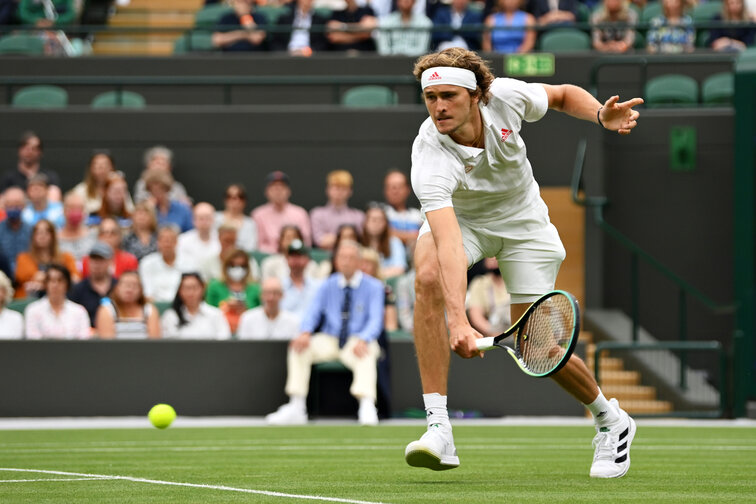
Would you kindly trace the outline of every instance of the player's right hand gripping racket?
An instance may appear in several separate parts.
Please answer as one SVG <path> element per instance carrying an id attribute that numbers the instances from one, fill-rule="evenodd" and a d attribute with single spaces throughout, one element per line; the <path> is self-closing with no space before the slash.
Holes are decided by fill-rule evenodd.
<path id="1" fill-rule="evenodd" d="M 556 373 L 567 361 L 573 352 L 578 339 L 580 323 L 579 307 L 576 298 L 568 292 L 557 290 L 546 294 L 533 303 L 517 322 L 500 336 L 477 339 L 477 350 L 484 351 L 499 347 L 506 350 L 526 374 L 536 377 L 545 377 Z M 513 334 L 513 348 L 502 341 Z"/>

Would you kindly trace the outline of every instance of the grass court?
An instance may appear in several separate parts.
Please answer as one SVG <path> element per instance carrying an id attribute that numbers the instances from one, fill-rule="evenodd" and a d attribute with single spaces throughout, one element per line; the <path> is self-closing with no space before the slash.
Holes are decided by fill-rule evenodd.
<path id="1" fill-rule="evenodd" d="M 352 425 L 314 425 L 303 427 L 271 427 L 132 429 L 0 430 L 0 503 L 15 503 L 296 503 L 319 502 L 416 504 L 491 503 L 756 503 L 756 427 L 644 425 L 641 419 L 631 453 L 632 463 L 628 476 L 617 480 L 595 480 L 587 477 L 592 457 L 592 427 L 456 425 L 455 440 L 462 465 L 458 469 L 438 472 L 408 467 L 403 460 L 404 445 L 420 435 L 424 425 L 383 425 L 371 428 Z"/>

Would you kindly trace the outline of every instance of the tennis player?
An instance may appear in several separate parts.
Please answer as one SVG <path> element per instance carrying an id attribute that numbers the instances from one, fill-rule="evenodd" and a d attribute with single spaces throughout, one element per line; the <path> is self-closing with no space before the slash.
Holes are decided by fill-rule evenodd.
<path id="1" fill-rule="evenodd" d="M 485 62 L 475 53 L 455 47 L 419 58 L 413 72 L 422 85 L 424 100 L 430 117 L 424 121 L 413 144 L 411 181 L 427 220 L 420 230 L 414 257 L 416 272 L 416 296 L 414 334 L 428 427 L 420 439 L 409 444 L 404 452 L 408 465 L 438 470 L 451 469 L 459 465 L 447 409 L 447 384 L 450 348 L 464 358 L 479 356 L 475 340 L 483 336 L 472 328 L 465 312 L 466 269 L 485 257 L 495 257 L 512 298 L 511 320 L 518 320 L 532 302 L 553 288 L 565 251 L 555 227 L 551 224 L 520 135 L 522 121 L 538 121 L 551 108 L 622 134 L 631 133 L 640 114 L 632 108 L 644 102 L 638 97 L 622 103 L 615 95 L 602 104 L 586 91 L 573 85 L 549 85 L 495 77 Z M 591 477 L 610 478 L 624 476 L 630 467 L 629 449 L 637 426 L 615 399 L 607 400 L 583 361 L 575 355 L 552 378 L 587 407 L 594 417 L 597 433 L 594 439 L 595 453 L 590 472 Z"/>

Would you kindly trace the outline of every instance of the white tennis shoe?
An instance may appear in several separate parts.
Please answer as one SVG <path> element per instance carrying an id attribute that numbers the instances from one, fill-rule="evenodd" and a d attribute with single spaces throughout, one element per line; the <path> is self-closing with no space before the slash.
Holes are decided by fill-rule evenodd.
<path id="1" fill-rule="evenodd" d="M 360 425 L 366 425 L 371 426 L 378 425 L 379 421 L 378 413 L 377 409 L 375 405 L 372 401 L 368 400 L 361 400 L 358 411 L 358 421 Z"/>
<path id="2" fill-rule="evenodd" d="M 596 478 L 619 478 L 626 474 L 630 466 L 630 447 L 636 432 L 636 425 L 634 421 L 625 411 L 620 408 L 616 399 L 610 399 L 610 403 L 619 412 L 620 420 L 610 425 L 597 427 L 597 433 L 593 440 L 595 450 L 593 462 L 590 471 L 590 476 Z"/>
<path id="3" fill-rule="evenodd" d="M 272 425 L 303 425 L 308 423 L 308 416 L 306 410 L 291 403 L 286 403 L 280 407 L 274 412 L 265 416 L 266 422 Z"/>
<path id="4" fill-rule="evenodd" d="M 438 471 L 452 469 L 458 467 L 460 463 L 455 448 L 452 431 L 449 425 L 435 423 L 428 426 L 428 429 L 419 440 L 409 443 L 405 450 L 405 459 L 410 466 L 417 467 L 423 467 Z"/>

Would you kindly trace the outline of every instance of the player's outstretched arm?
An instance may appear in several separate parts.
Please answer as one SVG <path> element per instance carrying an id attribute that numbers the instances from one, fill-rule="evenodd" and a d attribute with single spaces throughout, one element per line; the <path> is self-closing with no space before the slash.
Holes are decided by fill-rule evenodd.
<path id="1" fill-rule="evenodd" d="M 550 109 L 561 111 L 571 116 L 598 124 L 609 130 L 618 132 L 620 134 L 629 134 L 636 125 L 639 112 L 632 108 L 643 103 L 643 98 L 636 98 L 623 102 L 619 102 L 619 97 L 615 95 L 610 98 L 602 105 L 598 100 L 585 90 L 577 86 L 567 84 L 561 85 L 552 85 L 542 84 L 547 94 Z"/>
<path id="2" fill-rule="evenodd" d="M 469 358 L 480 355 L 476 345 L 475 340 L 482 337 L 470 324 L 466 314 L 465 305 L 465 298 L 467 287 L 466 271 L 467 267 L 467 259 L 464 251 L 461 231 L 453 207 L 446 207 L 426 213 L 437 251 L 439 264 L 441 285 L 445 302 L 450 338 L 451 349 L 459 355 L 465 358 Z"/>

